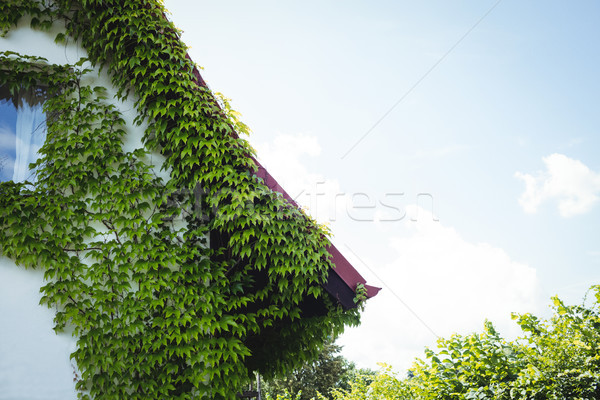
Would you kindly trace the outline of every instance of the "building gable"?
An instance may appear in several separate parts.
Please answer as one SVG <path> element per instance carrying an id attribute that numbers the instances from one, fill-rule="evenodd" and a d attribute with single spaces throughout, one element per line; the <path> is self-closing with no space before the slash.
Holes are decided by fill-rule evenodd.
<path id="1" fill-rule="evenodd" d="M 51 93 L 44 109 L 49 117 L 48 134 L 38 162 L 38 181 L 34 184 L 7 182 L 0 184 L 0 252 L 22 265 L 43 268 L 49 283 L 43 288 L 44 302 L 58 310 L 56 320 L 58 330 L 73 325 L 80 344 L 73 355 L 82 373 L 77 388 L 97 398 L 121 397 L 136 398 L 196 398 L 210 393 L 213 398 L 230 398 L 255 370 L 266 375 L 278 374 L 316 355 L 324 341 L 342 331 L 345 325 L 358 323 L 358 311 L 349 300 L 377 292 L 365 286 L 355 294 L 354 282 L 364 284 L 341 255 L 331 249 L 326 233 L 270 183 L 270 175 L 256 164 L 250 147 L 232 130 L 234 125 L 203 81 L 169 20 L 157 1 L 63 1 L 49 2 L 21 1 L 2 4 L 0 27 L 8 30 L 22 18 L 32 17 L 33 26 L 49 28 L 52 20 L 65 20 L 66 32 L 57 36 L 58 40 L 75 40 L 84 47 L 93 66 L 105 68 L 119 92 L 117 96 L 135 98 L 139 123 L 146 123 L 142 149 L 125 151 L 122 114 L 107 102 L 105 89 L 88 86 L 86 65 L 60 66 L 10 53 L 0 57 L 0 85 L 17 81 L 26 86 L 43 82 Z M 153 151 L 164 156 L 163 168 L 170 173 L 165 180 L 155 174 L 150 158 Z M 338 276 L 340 285 L 330 284 Z"/>

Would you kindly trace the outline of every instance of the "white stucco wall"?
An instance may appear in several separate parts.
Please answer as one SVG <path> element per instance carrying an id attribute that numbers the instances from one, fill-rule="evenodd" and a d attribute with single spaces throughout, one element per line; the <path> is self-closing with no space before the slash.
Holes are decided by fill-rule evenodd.
<path id="1" fill-rule="evenodd" d="M 12 260 L 2 257 L 0 261 L 0 400 L 38 399 L 51 400 L 68 399 L 77 399 L 74 387 L 74 369 L 68 357 L 75 349 L 75 339 L 66 334 L 55 334 L 52 328 L 55 311 L 39 305 L 40 295 L 40 288 L 43 284 L 43 272 L 39 270 L 27 270 L 16 266 Z"/>
<path id="2" fill-rule="evenodd" d="M 37 399 L 52 400 L 68 400 L 77 398 L 74 381 L 75 370 L 69 357 L 76 347 L 76 339 L 65 333 L 56 335 L 53 329 L 54 310 L 39 305 L 40 296 L 39 289 L 44 285 L 42 269 L 26 270 L 16 265 L 12 260 L 0 256 L 0 400 L 33 400 Z M 75 45 L 56 45 L 53 40 L 60 27 L 55 32 L 45 33 L 30 29 L 28 21 L 23 21 L 17 29 L 13 30 L 4 38 L 0 38 L 0 51 L 14 51 L 21 54 L 41 56 L 56 64 L 73 64 L 86 54 L 85 50 Z M 141 139 L 145 126 L 134 127 L 132 123 L 135 116 L 134 101 L 114 102 L 128 123 L 128 134 L 123 149 L 130 151 L 141 146 Z M 116 93 L 106 74 L 100 74 L 95 84 L 109 88 L 109 92 Z M 162 156 L 153 153 L 152 161 L 159 176 L 167 177 L 168 173 L 159 171 L 158 167 L 162 162 Z"/>

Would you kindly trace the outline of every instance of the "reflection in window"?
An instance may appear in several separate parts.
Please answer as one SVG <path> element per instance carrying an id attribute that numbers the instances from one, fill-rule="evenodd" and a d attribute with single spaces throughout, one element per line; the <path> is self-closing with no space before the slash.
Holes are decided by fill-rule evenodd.
<path id="1" fill-rule="evenodd" d="M 35 181 L 35 171 L 29 170 L 29 165 L 38 159 L 38 152 L 45 140 L 46 134 L 46 119 L 42 107 L 46 92 L 41 88 L 20 91 L 14 96 L 6 86 L 0 86 L 0 181 L 6 181 L 11 180 L 15 182 Z"/>

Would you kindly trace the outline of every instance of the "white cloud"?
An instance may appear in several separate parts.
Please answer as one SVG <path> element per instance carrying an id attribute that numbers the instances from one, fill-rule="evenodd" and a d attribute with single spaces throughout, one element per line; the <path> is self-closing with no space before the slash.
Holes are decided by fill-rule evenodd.
<path id="1" fill-rule="evenodd" d="M 361 326 L 348 331 L 342 339 L 347 357 L 360 361 L 371 367 L 377 362 L 387 362 L 398 368 L 409 368 L 415 356 L 422 357 L 424 345 L 435 347 L 435 336 L 431 331 L 440 336 L 447 337 L 454 333 L 482 332 L 484 319 L 490 319 L 505 337 L 514 337 L 520 332 L 510 317 L 511 312 L 536 312 L 541 304 L 536 270 L 525 264 L 512 260 L 504 250 L 485 243 L 472 243 L 465 240 L 452 228 L 435 221 L 431 213 L 416 206 L 408 206 L 403 226 L 409 234 L 391 238 L 390 245 L 395 251 L 395 258 L 391 262 L 373 270 L 385 285 L 378 296 L 368 302 Z M 362 268 L 361 262 L 348 253 L 353 265 Z M 365 259 L 370 269 L 377 266 Z M 378 285 L 377 281 L 367 279 L 371 284 Z"/>
<path id="2" fill-rule="evenodd" d="M 314 159 L 320 155 L 321 149 L 317 137 L 302 134 L 300 135 L 278 135 L 273 142 L 253 144 L 256 149 L 259 161 L 298 204 L 306 209 L 312 217 L 321 223 L 325 223 L 336 220 L 345 212 L 348 199 L 346 195 L 342 192 L 338 181 L 310 171 L 306 166 L 311 164 L 310 159 Z"/>
<path id="3" fill-rule="evenodd" d="M 556 153 L 543 158 L 547 170 L 534 175 L 518 172 L 514 175 L 525 183 L 525 191 L 518 200 L 525 212 L 535 213 L 542 202 L 552 199 L 558 200 L 558 208 L 561 216 L 568 217 L 588 212 L 599 199 L 600 189 L 600 174 L 591 170 L 579 160 L 572 159 L 564 155 Z"/>

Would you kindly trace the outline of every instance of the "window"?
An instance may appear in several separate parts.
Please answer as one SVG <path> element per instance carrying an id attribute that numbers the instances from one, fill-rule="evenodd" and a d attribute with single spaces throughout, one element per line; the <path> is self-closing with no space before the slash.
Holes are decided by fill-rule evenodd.
<path id="1" fill-rule="evenodd" d="M 14 96 L 6 86 L 0 86 L 0 181 L 7 181 L 22 182 L 26 180 L 35 182 L 35 171 L 30 169 L 29 165 L 37 160 L 39 150 L 46 139 L 46 119 L 43 110 L 43 103 L 45 99 L 45 90 L 41 87 L 20 91 Z"/>

